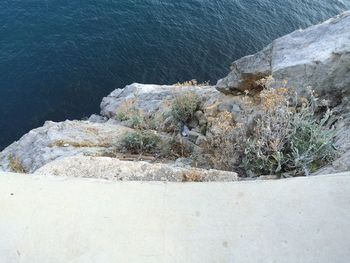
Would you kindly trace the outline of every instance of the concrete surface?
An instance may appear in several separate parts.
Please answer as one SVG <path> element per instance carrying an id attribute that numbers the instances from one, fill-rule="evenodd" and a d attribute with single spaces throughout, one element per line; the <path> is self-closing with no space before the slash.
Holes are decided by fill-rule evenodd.
<path id="1" fill-rule="evenodd" d="M 190 183 L 112 182 L 91 179 L 37 176 L 1 173 L 0 178 L 0 263 L 76 263 L 153 262 L 247 262 L 334 263 L 350 263 L 350 174 L 344 174 L 274 181 L 236 182 L 230 183 Z"/>

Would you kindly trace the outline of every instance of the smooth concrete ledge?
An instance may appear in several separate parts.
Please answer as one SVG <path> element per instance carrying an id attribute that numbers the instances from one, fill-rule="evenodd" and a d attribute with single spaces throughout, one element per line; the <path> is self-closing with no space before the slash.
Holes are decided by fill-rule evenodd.
<path id="1" fill-rule="evenodd" d="M 57 263 L 162 262 L 166 263 L 173 262 L 253 262 L 328 263 L 332 262 L 345 263 L 350 262 L 350 174 L 343 174 L 273 181 L 235 182 L 231 183 L 168 183 L 146 182 L 111 182 L 100 180 L 8 174 L 2 173 L 0 177 L 0 263 Z"/>

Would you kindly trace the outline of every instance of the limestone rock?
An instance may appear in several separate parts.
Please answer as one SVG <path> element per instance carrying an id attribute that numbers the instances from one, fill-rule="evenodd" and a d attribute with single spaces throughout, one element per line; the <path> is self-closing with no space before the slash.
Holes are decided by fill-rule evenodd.
<path id="1" fill-rule="evenodd" d="M 198 137 L 202 135 L 201 134 L 197 132 L 191 130 L 189 133 L 189 140 L 194 143 L 196 143 Z"/>
<path id="2" fill-rule="evenodd" d="M 134 83 L 122 89 L 116 89 L 101 101 L 101 115 L 110 118 L 114 118 L 117 111 L 124 107 L 126 103 L 133 104 L 133 106 L 142 112 L 147 115 L 158 115 L 165 112 L 168 112 L 171 106 L 171 101 L 180 94 L 186 92 L 194 92 L 200 99 L 204 107 L 215 104 L 219 100 L 223 99 L 225 96 L 214 88 L 213 86 L 187 86 L 165 85 L 142 84 Z"/>
<path id="3" fill-rule="evenodd" d="M 269 46 L 254 55 L 247 56 L 240 59 L 234 62 L 231 66 L 231 71 L 226 78 L 220 79 L 217 84 L 216 87 L 218 90 L 226 94 L 234 93 L 237 94 L 244 93 L 245 90 L 252 90 L 255 86 L 255 81 L 265 77 L 271 75 L 271 67 L 272 45 Z"/>
<path id="4" fill-rule="evenodd" d="M 349 94 L 350 88 L 350 10 L 321 24 L 310 27 L 304 30 L 299 30 L 275 40 L 267 48 L 253 55 L 247 56 L 232 63 L 231 71 L 227 77 L 218 81 L 216 88 L 226 94 L 231 93 L 235 94 L 240 93 L 245 90 L 253 90 L 257 88 L 255 81 L 263 77 L 270 75 L 275 79 L 277 85 L 281 85 L 286 79 L 288 82 L 287 86 L 302 92 L 308 86 L 312 86 L 318 94 L 320 96 L 326 95 L 333 105 L 338 104 L 342 98 Z"/>
<path id="5" fill-rule="evenodd" d="M 96 123 L 103 123 L 109 120 L 107 118 L 96 114 L 92 114 L 88 119 L 88 121 Z"/>
<path id="6" fill-rule="evenodd" d="M 67 176 L 74 177 L 81 177 L 102 178 L 112 180 L 145 181 L 171 181 L 175 182 L 188 181 L 237 181 L 238 177 L 236 173 L 223 171 L 191 168 L 176 167 L 170 164 L 150 163 L 140 161 L 136 162 L 128 161 L 121 161 L 115 158 L 103 157 L 92 157 L 77 156 L 73 157 L 69 157 L 54 161 L 44 166 L 36 171 L 34 174 Z"/>
<path id="7" fill-rule="evenodd" d="M 339 154 L 335 160 L 330 164 L 320 169 L 313 174 L 317 175 L 350 171 L 350 139 L 349 141 L 350 135 L 350 113 L 343 113 L 343 120 L 339 120 L 337 123 L 336 131 L 335 146 Z"/>
<path id="8" fill-rule="evenodd" d="M 10 145 L 0 153 L 0 159 L 1 169 L 5 171 L 11 171 L 11 159 L 16 161 L 26 172 L 32 172 L 44 165 L 56 159 L 76 155 L 91 155 L 95 156 L 103 155 L 108 149 L 116 146 L 122 136 L 126 132 L 131 132 L 134 130 L 118 125 L 103 123 L 94 123 L 87 121 L 73 121 L 55 122 L 47 121 L 42 127 L 32 130 L 17 141 Z"/>

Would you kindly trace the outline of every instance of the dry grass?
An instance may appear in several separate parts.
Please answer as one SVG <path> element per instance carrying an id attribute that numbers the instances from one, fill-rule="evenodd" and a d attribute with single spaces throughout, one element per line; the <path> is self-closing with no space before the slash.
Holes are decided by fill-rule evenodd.
<path id="1" fill-rule="evenodd" d="M 210 85 L 210 81 L 206 81 L 201 83 L 198 83 L 196 79 L 193 79 L 188 81 L 182 82 L 178 82 L 175 84 L 172 85 L 174 86 L 208 86 Z"/>
<path id="2" fill-rule="evenodd" d="M 48 146 L 51 147 L 67 147 L 71 146 L 72 147 L 80 148 L 87 147 L 85 148 L 101 147 L 105 148 L 110 147 L 113 145 L 109 142 L 100 142 L 96 143 L 89 141 L 84 141 L 78 142 L 62 140 L 58 140 Z"/>
<path id="3" fill-rule="evenodd" d="M 17 157 L 15 157 L 11 155 L 11 156 L 8 157 L 10 170 L 13 172 L 20 173 L 26 173 L 26 169 L 24 168 L 22 164 Z"/>
<path id="4" fill-rule="evenodd" d="M 116 113 L 116 117 L 115 118 L 119 121 L 123 121 L 131 119 L 132 116 L 136 114 L 134 113 L 138 110 L 136 109 L 137 99 L 135 98 L 131 99 L 128 99 L 124 101 L 118 109 Z"/>
<path id="5" fill-rule="evenodd" d="M 183 175 L 182 182 L 202 182 L 203 180 L 203 178 L 200 172 L 195 170 L 189 170 L 188 172 L 184 172 Z"/>

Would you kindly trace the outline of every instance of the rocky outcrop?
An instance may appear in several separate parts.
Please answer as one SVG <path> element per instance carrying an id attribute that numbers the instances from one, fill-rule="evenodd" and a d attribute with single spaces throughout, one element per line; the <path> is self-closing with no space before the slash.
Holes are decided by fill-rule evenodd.
<path id="1" fill-rule="evenodd" d="M 110 118 L 114 118 L 119 110 L 127 105 L 131 105 L 147 115 L 153 115 L 165 112 L 169 107 L 176 96 L 185 92 L 193 92 L 198 96 L 203 104 L 203 108 L 209 108 L 219 102 L 225 100 L 226 97 L 212 86 L 187 86 L 165 85 L 158 85 L 134 83 L 122 89 L 116 89 L 101 101 L 101 115 Z"/>
<path id="2" fill-rule="evenodd" d="M 231 164 L 229 168 L 215 165 L 215 161 L 222 159 L 222 154 L 214 154 L 212 150 L 221 147 L 222 142 L 215 141 L 215 136 L 220 135 L 242 123 L 246 123 L 251 131 L 258 111 L 259 96 L 241 96 L 248 90 L 250 95 L 260 92 L 266 83 L 260 80 L 271 75 L 276 80 L 269 85 L 293 87 L 302 94 L 306 86 L 312 86 L 318 95 L 328 99 L 332 108 L 336 105 L 335 111 L 342 117 L 332 124 L 337 130 L 336 144 L 341 154 L 333 163 L 317 172 L 328 173 L 350 170 L 350 143 L 349 139 L 350 116 L 350 106 L 348 102 L 350 94 L 350 11 L 321 24 L 289 34 L 274 41 L 263 50 L 253 55 L 244 57 L 234 62 L 231 67 L 231 71 L 226 78 L 219 80 L 216 86 L 198 85 L 193 82 L 173 85 L 131 84 L 122 89 L 116 89 L 101 101 L 101 115 L 93 115 L 86 121 L 46 122 L 44 126 L 31 131 L 0 153 L 0 170 L 9 171 L 13 170 L 90 177 L 99 177 L 116 180 L 217 181 L 229 181 L 236 180 L 236 173 L 208 170 L 193 170 L 190 166 L 206 168 L 217 167 L 221 169 L 234 169 Z M 108 158 L 96 158 L 102 156 L 120 157 L 116 152 L 122 153 L 124 149 L 118 147 L 125 133 L 136 131 L 142 132 L 150 130 L 159 137 L 161 144 L 148 160 L 163 162 L 158 164 L 135 161 L 129 162 Z M 175 101 L 184 94 L 194 94 L 197 106 L 184 121 L 171 112 Z M 142 122 L 142 127 L 135 125 L 135 119 Z M 160 153 L 164 151 L 172 155 Z M 224 156 L 232 160 L 231 156 Z M 133 160 L 133 156 L 126 159 Z"/>
<path id="3" fill-rule="evenodd" d="M 319 25 L 312 26 L 304 30 L 299 30 L 275 40 L 266 48 L 262 51 L 252 55 L 244 57 L 234 62 L 231 67 L 231 71 L 228 76 L 218 81 L 216 88 L 226 94 L 236 94 L 246 90 L 255 90 L 259 84 L 255 82 L 263 77 L 270 75 L 275 79 L 277 86 L 288 80 L 288 87 L 294 88 L 301 92 L 308 86 L 312 86 L 320 96 L 327 95 L 333 104 L 337 104 L 342 97 L 349 94 L 350 88 L 350 10 Z"/>
<path id="4" fill-rule="evenodd" d="M 75 177 L 86 177 L 101 178 L 111 180 L 144 181 L 170 181 L 174 182 L 193 181 L 237 181 L 238 177 L 236 173 L 216 170 L 208 170 L 193 168 L 187 168 L 177 167 L 167 164 L 155 163 L 151 163 L 140 161 L 136 162 L 130 161 L 121 161 L 115 158 L 101 157 L 70 157 L 58 160 L 57 160 L 50 163 L 37 170 L 34 174 L 51 175 L 57 175 Z"/>
<path id="5" fill-rule="evenodd" d="M 225 95 L 218 91 L 212 86 L 174 86 L 148 85 L 135 83 L 122 89 L 117 89 L 104 99 L 101 104 L 101 116 L 93 115 L 86 121 L 46 122 L 44 126 L 33 130 L 5 149 L 0 155 L 0 168 L 4 171 L 20 171 L 33 172 L 44 165 L 52 161 L 69 156 L 85 155 L 92 156 L 115 156 L 119 142 L 126 132 L 134 132 L 134 129 L 128 128 L 129 122 L 122 122 L 115 119 L 116 113 L 120 110 L 125 110 L 125 104 L 131 105 L 149 117 L 160 116 L 170 111 L 172 102 L 176 96 L 189 92 L 196 94 L 200 101 L 201 106 L 194 114 L 193 118 L 187 124 L 190 129 L 189 138 L 182 138 L 180 135 L 173 137 L 174 122 L 170 117 L 158 120 L 157 125 L 160 131 L 159 135 L 168 145 L 172 138 L 181 144 L 187 152 L 195 152 L 199 156 L 206 139 L 199 127 L 211 128 L 209 124 L 220 112 L 229 111 L 238 115 L 240 110 L 239 98 Z M 206 167 L 205 160 L 201 160 L 202 167 Z"/>
<path id="6" fill-rule="evenodd" d="M 116 146 L 124 133 L 132 131 L 131 129 L 119 125 L 106 123 L 94 123 L 87 121 L 66 121 L 58 123 L 47 121 L 44 126 L 33 130 L 26 134 L 18 141 L 12 144 L 0 153 L 0 159 L 1 169 L 7 171 L 13 170 L 11 166 L 15 163 L 23 170 L 27 172 L 32 172 L 46 164 L 54 160 L 68 156 L 83 155 L 101 156 L 106 154 Z"/>

